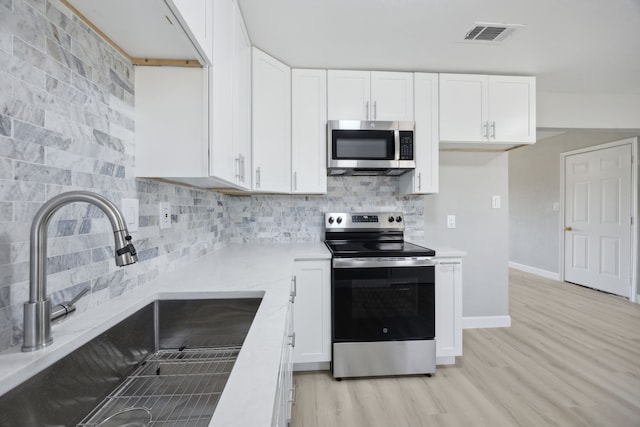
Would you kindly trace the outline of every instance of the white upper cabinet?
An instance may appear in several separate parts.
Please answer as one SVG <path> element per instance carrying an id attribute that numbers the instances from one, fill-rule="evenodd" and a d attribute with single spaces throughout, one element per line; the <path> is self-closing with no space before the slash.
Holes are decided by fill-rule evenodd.
<path id="1" fill-rule="evenodd" d="M 143 65 L 170 60 L 178 60 L 184 63 L 198 62 L 203 65 L 210 64 L 212 51 L 211 34 L 213 0 L 167 0 L 163 1 L 151 0 L 115 0 L 105 1 L 83 0 L 69 0 L 69 4 L 82 14 L 84 18 L 103 32 L 112 42 L 126 53 L 134 63 Z"/>
<path id="2" fill-rule="evenodd" d="M 212 69 L 211 106 L 212 119 L 210 168 L 212 175 L 227 182 L 235 187 L 251 189 L 251 46 L 237 2 L 233 0 L 217 0 L 214 5 L 214 65 Z"/>
<path id="3" fill-rule="evenodd" d="M 413 73 L 395 72 L 381 72 L 377 71 L 371 73 L 371 120 L 396 121 L 414 121 L 414 88 Z"/>
<path id="4" fill-rule="evenodd" d="M 182 67 L 159 67 L 137 66 L 135 72 L 135 83 L 136 157 L 136 177 L 186 178 L 190 183 L 193 178 L 209 177 L 207 161 L 208 155 L 208 137 L 207 98 L 208 86 L 206 69 Z"/>
<path id="5" fill-rule="evenodd" d="M 370 95 L 371 73 L 367 71 L 328 70 L 328 120 L 335 120 L 344 119 L 353 120 L 368 120 L 370 108 Z"/>
<path id="6" fill-rule="evenodd" d="M 327 192 L 327 174 L 326 167 L 327 155 L 326 151 L 327 145 L 327 87 L 325 70 L 293 69 L 292 74 L 292 168 L 292 194 L 323 194 Z"/>
<path id="7" fill-rule="evenodd" d="M 191 38 L 196 41 L 195 46 L 200 52 L 201 56 L 206 59 L 207 63 L 211 64 L 213 60 L 213 0 L 172 0 L 178 15 L 182 16 L 182 21 L 186 23 L 185 29 Z"/>
<path id="8" fill-rule="evenodd" d="M 291 77 L 290 68 L 286 65 L 256 48 L 253 48 L 252 79 L 252 147 L 253 179 L 253 190 L 262 192 L 291 193 Z"/>
<path id="9" fill-rule="evenodd" d="M 413 121 L 413 74 L 400 72 L 379 72 L 340 70 L 328 70 L 328 120 L 371 120 L 394 121 Z"/>
<path id="10" fill-rule="evenodd" d="M 438 115 L 439 85 L 438 74 L 432 73 L 414 73 L 415 130 L 414 141 L 414 153 L 416 165 L 415 169 L 404 174 L 399 177 L 399 193 L 404 195 L 409 194 L 426 194 L 437 193 L 439 188 L 439 145 L 438 134 L 439 124 Z"/>
<path id="11" fill-rule="evenodd" d="M 486 147 L 507 148 L 514 145 L 534 143 L 536 136 L 536 100 L 535 77 L 499 76 L 452 74 L 440 74 L 440 141 L 448 143 L 479 143 Z"/>

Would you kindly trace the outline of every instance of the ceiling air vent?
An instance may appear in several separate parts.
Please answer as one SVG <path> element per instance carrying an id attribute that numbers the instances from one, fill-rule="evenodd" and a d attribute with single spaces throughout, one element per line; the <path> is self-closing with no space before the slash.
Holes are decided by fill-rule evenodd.
<path id="1" fill-rule="evenodd" d="M 465 41 L 490 42 L 498 43 L 503 41 L 517 29 L 522 27 L 522 25 L 514 24 L 503 24 L 481 23 L 476 23 L 466 34 L 464 38 Z"/>

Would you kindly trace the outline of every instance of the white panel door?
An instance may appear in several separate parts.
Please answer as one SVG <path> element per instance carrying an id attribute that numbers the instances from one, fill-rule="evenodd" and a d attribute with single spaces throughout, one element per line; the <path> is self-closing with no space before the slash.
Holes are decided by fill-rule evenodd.
<path id="1" fill-rule="evenodd" d="M 328 120 L 370 120 L 370 99 L 371 72 L 367 71 L 333 70 L 328 70 Z"/>
<path id="2" fill-rule="evenodd" d="M 631 284 L 631 200 L 631 144 L 630 144 L 565 156 L 565 252 L 564 256 L 565 280 L 630 298 Z"/>

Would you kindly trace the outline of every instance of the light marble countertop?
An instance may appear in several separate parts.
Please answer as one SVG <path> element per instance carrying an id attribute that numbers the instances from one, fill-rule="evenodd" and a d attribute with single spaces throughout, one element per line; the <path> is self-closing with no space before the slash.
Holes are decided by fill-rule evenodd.
<path id="1" fill-rule="evenodd" d="M 0 353 L 0 395 L 6 392 L 73 351 L 146 305 L 158 299 L 228 298 L 247 297 L 262 297 L 262 301 L 213 416 L 210 426 L 270 426 L 273 413 L 291 281 L 295 260 L 330 259 L 330 253 L 322 242 L 303 244 L 269 245 L 231 245 L 207 255 L 177 270 L 108 302 L 91 311 L 80 314 L 52 328 L 53 343 L 47 348 L 30 353 L 21 353 L 19 345 Z"/>

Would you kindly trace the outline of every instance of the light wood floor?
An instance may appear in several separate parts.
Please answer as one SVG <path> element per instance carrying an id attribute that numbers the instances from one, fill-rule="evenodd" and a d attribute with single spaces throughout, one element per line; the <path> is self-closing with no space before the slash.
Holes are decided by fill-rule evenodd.
<path id="1" fill-rule="evenodd" d="M 435 377 L 418 376 L 334 381 L 328 372 L 296 374 L 297 400 L 294 406 L 292 427 L 336 426 L 397 427 L 438 426 L 598 426 L 609 427 L 640 426 L 640 306 L 620 298 L 574 285 L 554 281 L 514 270 L 510 274 L 510 302 L 511 328 L 465 330 L 463 355 L 454 366 L 438 368 Z"/>

